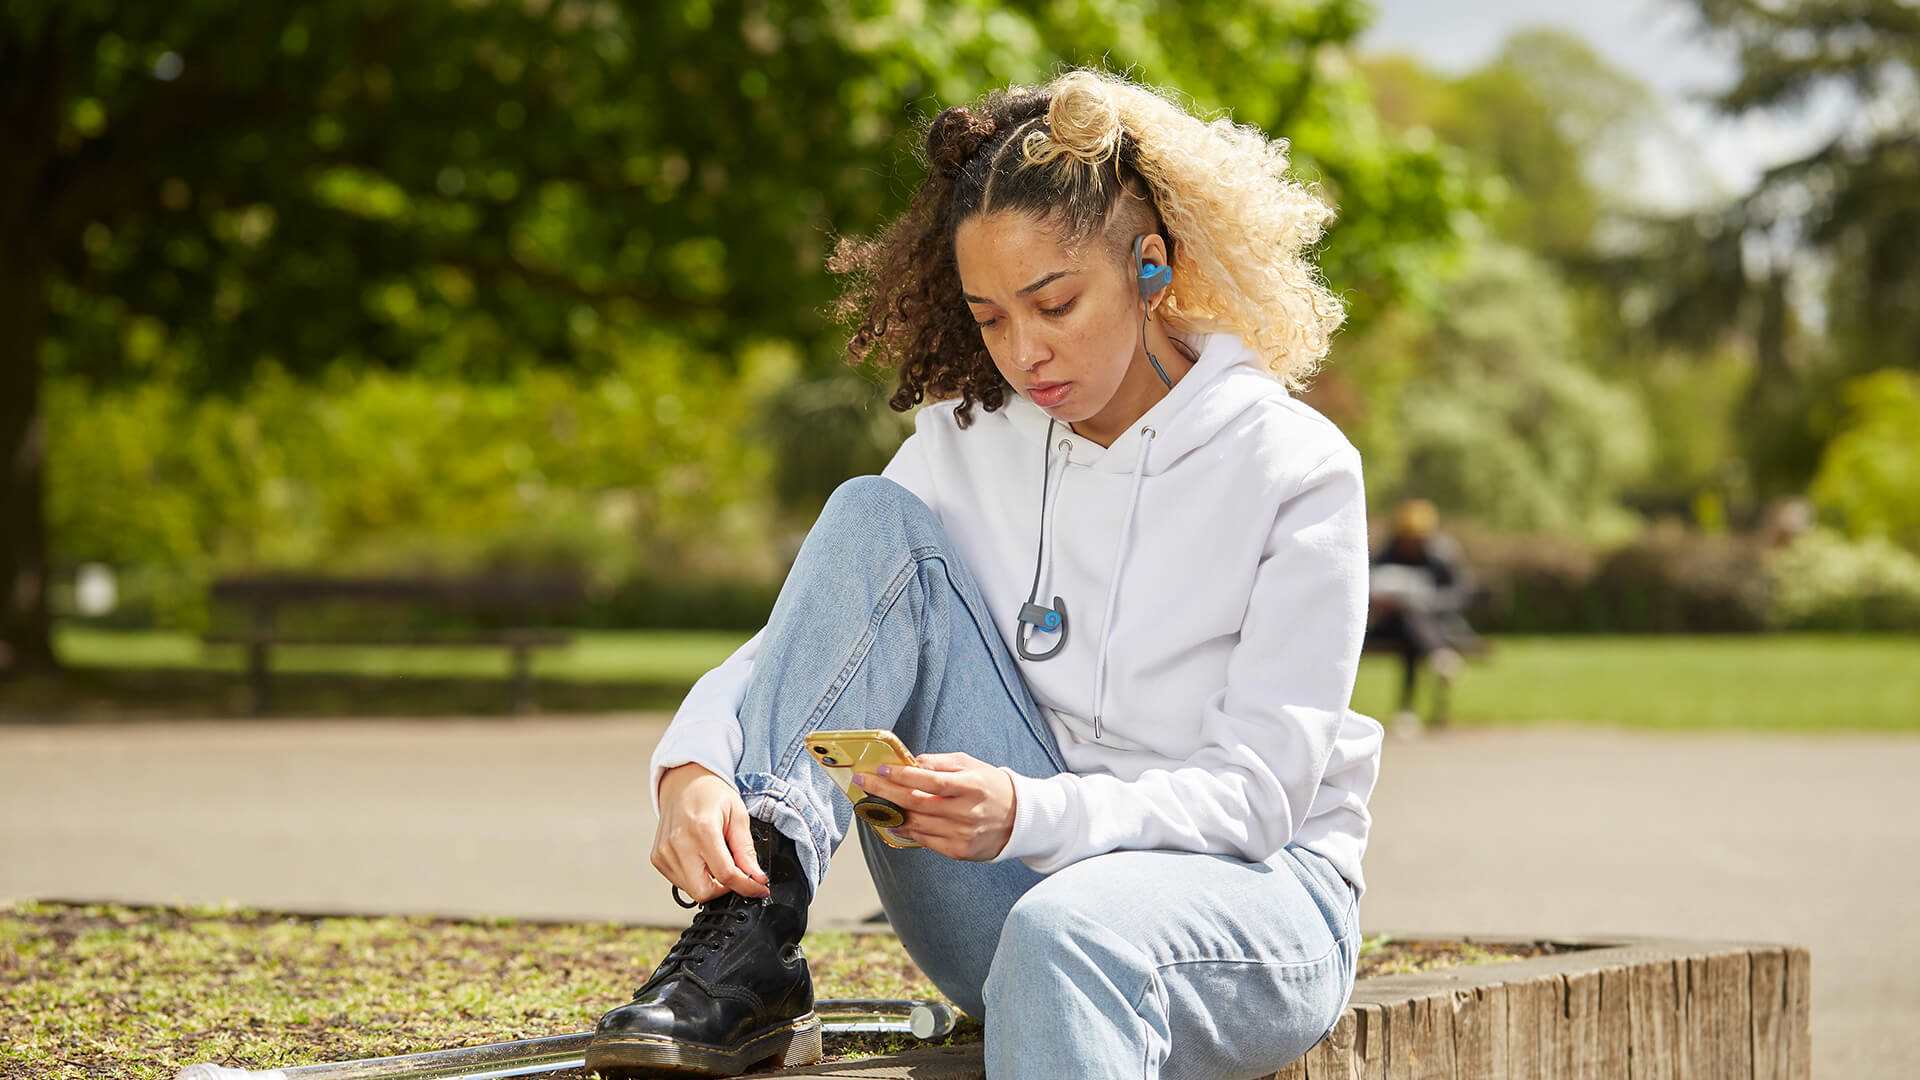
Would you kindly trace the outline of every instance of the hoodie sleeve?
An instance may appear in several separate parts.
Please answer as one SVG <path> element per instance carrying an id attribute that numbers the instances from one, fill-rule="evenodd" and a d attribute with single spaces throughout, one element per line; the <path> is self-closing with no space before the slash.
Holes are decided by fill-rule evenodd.
<path id="1" fill-rule="evenodd" d="M 659 787 L 666 771 L 675 766 L 693 761 L 724 778 L 735 776 L 744 745 L 738 715 L 765 630 L 764 626 L 723 661 L 697 680 L 683 701 L 652 754 L 650 791 L 656 822 L 660 813 Z"/>
<path id="2" fill-rule="evenodd" d="M 650 792 L 656 821 L 660 813 L 659 784 L 668 769 L 692 761 L 723 777 L 734 777 L 742 755 L 743 741 L 738 715 L 766 629 L 765 625 L 716 667 L 695 682 L 652 754 Z M 880 475 L 901 483 L 937 511 L 921 436 L 916 432 L 909 435 Z"/>
<path id="3" fill-rule="evenodd" d="M 1131 782 L 1109 774 L 1062 773 L 1041 779 L 1014 773 L 1016 816 L 1011 838 L 993 862 L 1019 857 L 1032 870 L 1049 874 L 1084 858 L 1116 849 L 1169 849 L 1231 854 L 1253 862 L 1264 861 L 1290 842 L 1308 816 L 1334 753 L 1356 680 L 1367 605 L 1368 553 L 1361 465 L 1358 451 L 1346 444 L 1315 466 L 1281 506 L 1259 563 L 1238 640 L 1229 657 L 1226 685 L 1208 697 L 1201 717 L 1202 747 L 1178 767 L 1150 769 Z"/>

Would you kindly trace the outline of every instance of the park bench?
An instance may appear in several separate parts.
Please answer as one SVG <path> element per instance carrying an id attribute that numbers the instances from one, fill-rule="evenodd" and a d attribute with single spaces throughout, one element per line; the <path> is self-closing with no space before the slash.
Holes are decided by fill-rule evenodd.
<path id="1" fill-rule="evenodd" d="M 425 576 L 347 577 L 300 574 L 271 574 L 220 578 L 211 587 L 213 601 L 245 610 L 244 627 L 212 630 L 201 638 L 207 645 L 245 645 L 250 709 L 257 716 L 271 709 L 270 651 L 277 645 L 473 646 L 506 648 L 510 658 L 509 690 L 514 709 L 525 712 L 534 707 L 531 655 L 534 649 L 570 644 L 572 631 L 547 625 L 579 614 L 585 595 L 583 583 L 573 575 L 431 577 Z M 458 614 L 481 625 L 476 628 L 416 628 L 391 617 L 383 627 L 370 629 L 362 621 L 318 630 L 287 628 L 281 618 L 283 610 L 320 608 L 328 605 L 411 610 L 423 614 Z"/>

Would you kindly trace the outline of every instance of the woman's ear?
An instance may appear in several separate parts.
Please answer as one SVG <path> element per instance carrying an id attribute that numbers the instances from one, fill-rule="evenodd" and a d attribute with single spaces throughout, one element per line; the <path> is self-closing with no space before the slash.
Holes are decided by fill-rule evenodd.
<path id="1" fill-rule="evenodd" d="M 1146 297 L 1147 311 L 1150 316 L 1168 296 L 1168 288 L 1171 284 L 1171 271 L 1169 266 L 1166 247 L 1162 236 L 1156 232 L 1146 233 L 1140 247 L 1140 268 L 1147 270 L 1162 268 L 1162 274 L 1166 276 L 1166 283 Z"/>

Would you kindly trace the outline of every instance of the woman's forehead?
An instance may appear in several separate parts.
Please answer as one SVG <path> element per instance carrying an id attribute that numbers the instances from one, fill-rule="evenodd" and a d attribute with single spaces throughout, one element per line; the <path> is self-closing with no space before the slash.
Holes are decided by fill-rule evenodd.
<path id="1" fill-rule="evenodd" d="M 954 237 L 955 255 L 965 286 L 1004 287 L 1010 290 L 1023 289 L 1043 276 L 1059 271 L 1078 273 L 1087 269 L 1085 243 L 1063 244 L 1054 229 L 1028 216 L 1004 213 L 978 216 L 960 224 Z"/>

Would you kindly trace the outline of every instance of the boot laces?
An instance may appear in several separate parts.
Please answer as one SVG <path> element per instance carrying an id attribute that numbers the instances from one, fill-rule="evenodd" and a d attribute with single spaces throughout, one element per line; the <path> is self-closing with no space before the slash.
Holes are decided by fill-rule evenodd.
<path id="1" fill-rule="evenodd" d="M 709 900 L 697 903 L 682 900 L 679 888 L 676 884 L 670 892 L 677 905 L 687 908 L 697 907 L 701 909 L 679 939 L 660 962 L 641 990 L 655 983 L 665 973 L 680 967 L 697 966 L 709 956 L 717 953 L 736 932 L 735 924 L 748 921 L 747 904 L 770 904 L 771 898 L 748 897 L 728 890 Z"/>

